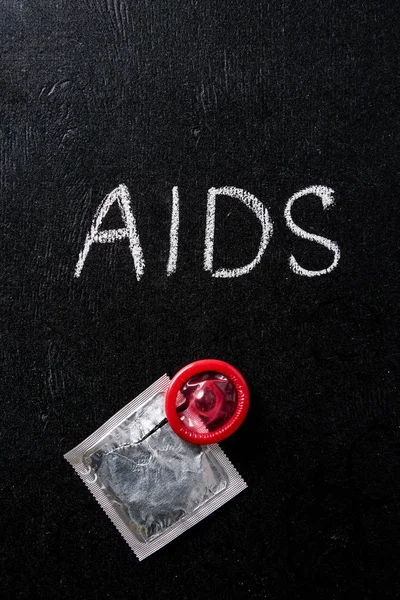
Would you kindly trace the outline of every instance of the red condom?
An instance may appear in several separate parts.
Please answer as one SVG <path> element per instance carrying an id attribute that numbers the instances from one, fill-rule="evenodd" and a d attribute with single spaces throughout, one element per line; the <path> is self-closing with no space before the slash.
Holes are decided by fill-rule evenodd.
<path id="1" fill-rule="evenodd" d="M 249 405 L 249 390 L 246 382 L 241 373 L 228 363 L 219 360 L 207 359 L 194 362 L 186 366 L 177 373 L 171 381 L 167 390 L 165 400 L 165 410 L 167 418 L 171 427 L 178 436 L 188 442 L 196 444 L 206 444 L 217 443 L 231 435 L 242 423 L 248 411 Z"/>

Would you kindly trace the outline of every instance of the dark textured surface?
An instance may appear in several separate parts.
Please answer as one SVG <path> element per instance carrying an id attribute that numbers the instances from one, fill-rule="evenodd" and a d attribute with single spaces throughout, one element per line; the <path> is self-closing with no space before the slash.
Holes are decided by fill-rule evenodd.
<path id="1" fill-rule="evenodd" d="M 397 336 L 399 201 L 399 15 L 397 2 L 278 1 L 120 0 L 0 0 L 1 46 L 0 85 L 1 367 L 1 586 L 4 598 L 135 598 L 139 599 L 196 598 L 344 598 L 357 593 L 364 599 L 399 597 L 400 508 L 399 349 Z M 223 446 L 250 486 L 247 491 L 154 556 L 140 564 L 61 455 L 167 370 L 170 375 L 186 363 L 209 355 L 230 361 L 246 375 L 252 391 L 252 409 L 244 426 Z M 275 232 L 262 260 L 251 274 L 237 279 L 214 280 L 202 267 L 207 189 L 224 185 L 241 187 L 256 195 L 269 208 Z M 72 275 L 92 217 L 102 197 L 123 182 L 131 192 L 146 264 L 145 274 L 138 284 L 125 242 L 94 247 L 78 280 Z M 283 211 L 289 196 L 305 187 L 319 184 L 335 189 L 336 206 L 327 214 L 316 200 L 298 204 L 293 216 L 305 228 L 338 241 L 343 255 L 338 267 L 329 275 L 311 279 L 292 274 L 287 263 L 291 253 L 310 268 L 323 268 L 330 255 L 314 244 L 296 239 L 285 226 Z M 236 266 L 253 257 L 258 243 L 246 211 L 222 199 L 218 207 L 216 264 Z M 178 271 L 167 279 L 171 191 L 178 184 L 182 200 Z"/>

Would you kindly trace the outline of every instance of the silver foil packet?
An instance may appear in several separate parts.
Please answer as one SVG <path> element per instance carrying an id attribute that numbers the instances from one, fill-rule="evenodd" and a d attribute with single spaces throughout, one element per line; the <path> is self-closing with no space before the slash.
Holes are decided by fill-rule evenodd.
<path id="1" fill-rule="evenodd" d="M 164 398 L 169 382 L 168 376 L 164 375 L 141 394 L 123 408 L 84 441 L 64 456 L 82 479 L 139 559 L 143 559 L 162 547 L 211 513 L 245 488 L 246 484 L 218 445 L 201 446 L 187 443 L 175 434 L 167 422 L 164 410 Z"/>

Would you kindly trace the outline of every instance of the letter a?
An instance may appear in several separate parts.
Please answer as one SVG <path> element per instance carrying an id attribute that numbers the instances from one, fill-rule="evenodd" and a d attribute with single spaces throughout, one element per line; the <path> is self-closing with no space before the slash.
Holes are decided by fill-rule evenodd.
<path id="1" fill-rule="evenodd" d="M 139 281 L 144 271 L 145 264 L 142 250 L 136 226 L 136 222 L 132 212 L 130 195 L 128 189 L 124 184 L 121 184 L 103 199 L 96 212 L 89 232 L 87 235 L 83 249 L 80 253 L 78 261 L 74 272 L 75 277 L 79 277 L 90 249 L 93 243 L 112 243 L 122 239 L 128 238 L 130 251 L 134 262 L 137 281 Z M 99 231 L 101 225 L 111 207 L 117 201 L 125 226 L 124 228 Z"/>

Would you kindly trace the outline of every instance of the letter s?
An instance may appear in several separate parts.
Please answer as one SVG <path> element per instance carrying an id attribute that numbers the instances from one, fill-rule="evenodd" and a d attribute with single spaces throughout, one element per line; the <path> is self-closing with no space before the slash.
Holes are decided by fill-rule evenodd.
<path id="1" fill-rule="evenodd" d="M 337 243 L 321 236 L 307 232 L 295 224 L 292 218 L 291 212 L 294 202 L 301 197 L 312 194 L 317 196 L 321 199 L 324 210 L 334 205 L 335 201 L 333 196 L 334 190 L 324 186 L 311 186 L 296 193 L 290 198 L 286 206 L 284 213 L 287 225 L 294 234 L 304 239 L 318 243 L 334 253 L 333 261 L 327 268 L 319 270 L 308 270 L 300 266 L 293 255 L 290 256 L 289 263 L 292 270 L 295 274 L 311 277 L 327 274 L 334 270 L 338 264 L 340 257 L 340 250 Z"/>

